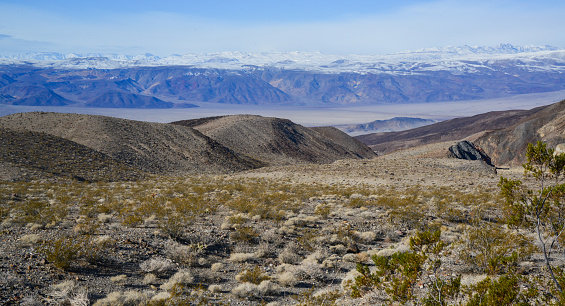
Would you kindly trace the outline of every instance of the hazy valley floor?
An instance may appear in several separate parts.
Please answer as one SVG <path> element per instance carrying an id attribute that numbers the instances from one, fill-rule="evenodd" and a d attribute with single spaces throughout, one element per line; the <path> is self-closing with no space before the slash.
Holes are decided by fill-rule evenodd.
<path id="1" fill-rule="evenodd" d="M 319 105 L 313 106 L 279 105 L 264 106 L 250 105 L 235 105 L 211 103 L 191 102 L 201 107 L 182 109 L 151 109 L 111 108 L 91 108 L 67 106 L 60 107 L 56 106 L 24 106 L 0 105 L 0 117 L 15 113 L 39 111 L 101 115 L 110 116 L 127 119 L 161 123 L 221 115 L 251 114 L 289 119 L 296 123 L 306 126 L 325 126 L 343 124 L 357 124 L 397 117 L 412 117 L 441 120 L 474 115 L 491 111 L 496 111 L 522 109 L 528 109 L 557 102 L 563 99 L 564 91 L 557 91 L 548 93 L 524 94 L 504 98 L 475 100 L 425 103 L 403 104 L 389 104 L 346 106 L 335 106 Z"/>

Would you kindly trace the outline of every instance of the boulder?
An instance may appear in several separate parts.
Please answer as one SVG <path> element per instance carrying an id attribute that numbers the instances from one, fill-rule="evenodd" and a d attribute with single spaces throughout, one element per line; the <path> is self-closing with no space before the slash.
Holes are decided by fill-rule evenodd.
<path id="1" fill-rule="evenodd" d="M 479 147 L 471 142 L 467 141 L 461 141 L 456 144 L 450 147 L 449 150 L 448 157 L 469 160 L 481 160 L 490 166 L 495 167 L 492 163 L 491 158 Z"/>

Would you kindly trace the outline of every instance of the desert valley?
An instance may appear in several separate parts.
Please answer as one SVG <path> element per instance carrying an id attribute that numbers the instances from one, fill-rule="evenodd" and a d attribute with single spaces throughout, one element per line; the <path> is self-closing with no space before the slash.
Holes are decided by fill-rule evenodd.
<path id="1" fill-rule="evenodd" d="M 0 305 L 536 305 L 563 305 L 565 301 L 565 227 L 565 115 L 564 84 L 565 50 L 553 47 L 499 45 L 495 47 L 454 47 L 422 50 L 384 56 L 332 56 L 319 53 L 287 52 L 190 54 L 165 57 L 43 53 L 0 58 Z"/>
<path id="2" fill-rule="evenodd" d="M 507 225 L 508 213 L 499 183 L 501 177 L 524 180 L 526 185 L 536 184 L 534 177 L 522 178 L 527 144 L 540 140 L 554 148 L 563 142 L 565 101 L 531 110 L 495 112 L 445 121 L 410 130 L 353 138 L 333 127 L 308 128 L 284 119 L 246 115 L 223 116 L 164 123 L 152 123 L 101 116 L 40 112 L 21 113 L 0 117 L 1 226 L 0 295 L 2 304 L 125 305 L 304 305 L 447 304 L 492 305 L 503 297 L 510 303 L 559 303 L 564 300 L 552 283 L 534 232 Z M 491 159 L 461 160 L 448 150 L 464 139 L 471 142 Z M 560 250 L 552 255 L 551 265 L 557 269 L 565 263 Z"/>

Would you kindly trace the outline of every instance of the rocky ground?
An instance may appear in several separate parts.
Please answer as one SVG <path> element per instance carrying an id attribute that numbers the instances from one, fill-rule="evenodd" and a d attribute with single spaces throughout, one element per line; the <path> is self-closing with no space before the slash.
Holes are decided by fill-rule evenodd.
<path id="1" fill-rule="evenodd" d="M 496 278 L 502 271 L 490 271 L 476 262 L 477 253 L 468 254 L 476 245 L 477 228 L 494 235 L 507 230 L 500 223 L 502 215 L 497 185 L 500 176 L 521 178 L 521 169 L 494 170 L 476 161 L 466 161 L 446 158 L 447 148 L 453 143 L 441 143 L 385 155 L 371 160 L 344 160 L 325 165 L 300 165 L 262 168 L 230 175 L 175 177 L 154 176 L 140 181 L 102 183 L 34 181 L 30 182 L 0 182 L 0 215 L 2 219 L 0 237 L 0 304 L 13 305 L 70 304 L 75 305 L 132 305 L 136 304 L 237 305 L 370 305 L 384 303 L 383 291 L 369 290 L 360 297 L 352 297 L 351 281 L 356 277 L 356 263 L 363 263 L 375 270 L 370 256 L 410 252 L 409 237 L 427 229 L 440 229 L 445 248 L 438 256 L 442 263 L 438 271 L 422 273 L 414 290 L 415 296 L 424 297 L 433 279 L 460 276 L 462 285 L 473 285 L 490 275 Z M 529 252 L 518 242 L 508 245 L 508 237 L 518 237 L 518 231 L 493 242 L 493 247 L 507 251 L 520 250 L 520 257 L 516 261 L 517 271 L 524 275 L 542 275 L 542 262 L 537 252 Z"/>

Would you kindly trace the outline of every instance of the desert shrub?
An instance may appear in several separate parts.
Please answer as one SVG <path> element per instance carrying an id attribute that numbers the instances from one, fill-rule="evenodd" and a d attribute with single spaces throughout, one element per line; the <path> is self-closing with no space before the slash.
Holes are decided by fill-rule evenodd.
<path id="1" fill-rule="evenodd" d="M 229 235 L 230 239 L 234 241 L 235 242 L 251 242 L 257 238 L 259 237 L 259 235 L 252 226 L 239 226 Z"/>
<path id="2" fill-rule="evenodd" d="M 231 293 L 235 296 L 241 298 L 248 298 L 252 299 L 258 297 L 260 292 L 259 293 L 258 285 L 246 282 L 246 283 L 239 284 L 239 285 L 232 289 Z"/>
<path id="3" fill-rule="evenodd" d="M 289 287 L 293 286 L 298 282 L 298 278 L 296 276 L 294 272 L 290 271 L 286 271 L 276 276 L 277 280 L 281 285 Z"/>
<path id="4" fill-rule="evenodd" d="M 122 283 L 126 281 L 127 279 L 127 275 L 123 274 L 119 275 L 118 275 L 111 277 L 110 276 L 110 281 L 112 281 L 114 283 Z"/>
<path id="5" fill-rule="evenodd" d="M 320 203 L 315 207 L 314 214 L 315 214 L 323 218 L 323 219 L 327 219 L 331 211 L 331 206 L 327 204 Z"/>
<path id="6" fill-rule="evenodd" d="M 211 265 L 211 271 L 214 272 L 219 272 L 224 270 L 226 266 L 224 263 L 219 262 Z"/>
<path id="7" fill-rule="evenodd" d="M 301 256 L 297 254 L 298 249 L 296 245 L 290 243 L 279 253 L 278 258 L 281 263 L 290 264 L 298 264 L 301 260 Z"/>
<path id="8" fill-rule="evenodd" d="M 359 275 L 355 277 L 354 281 L 347 285 L 351 290 L 351 297 L 359 297 L 373 290 L 383 290 L 388 296 L 388 302 L 396 302 L 405 303 L 415 298 L 414 293 L 415 285 L 425 271 L 424 263 L 433 255 L 437 254 L 443 249 L 444 243 L 440 240 L 441 232 L 439 229 L 434 231 L 430 230 L 416 233 L 410 240 L 410 247 L 413 252 L 399 253 L 395 253 L 390 256 L 380 256 L 374 255 L 372 259 L 376 267 L 374 273 L 370 270 L 369 266 L 361 264 L 357 264 L 357 271 Z M 433 262 L 431 266 L 437 269 L 437 262 Z"/>
<path id="9" fill-rule="evenodd" d="M 488 277 L 482 281 L 476 284 L 464 289 L 464 291 L 468 297 L 467 306 L 488 306 L 511 305 L 537 305 L 546 304 L 538 300 L 538 289 L 523 277 L 513 274 L 508 274 L 494 280 Z M 528 289 L 524 291 L 520 289 L 521 285 L 527 285 Z"/>
<path id="10" fill-rule="evenodd" d="M 316 248 L 318 245 L 316 241 L 316 237 L 317 239 L 320 235 L 320 233 L 319 229 L 304 228 L 297 234 L 299 235 L 296 240 L 299 249 L 303 250 L 307 252 L 313 252 Z"/>
<path id="11" fill-rule="evenodd" d="M 28 199 L 13 206 L 10 213 L 14 222 L 23 225 L 30 223 L 35 223 L 43 225 L 50 224 L 55 224 L 61 221 L 68 213 L 68 207 L 65 205 L 55 204 L 51 204 L 44 199 Z"/>
<path id="12" fill-rule="evenodd" d="M 41 241 L 41 237 L 37 234 L 26 234 L 28 235 L 23 235 L 19 240 L 20 243 L 25 246 L 31 246 L 36 244 L 40 242 Z"/>
<path id="13" fill-rule="evenodd" d="M 48 242 L 44 241 L 39 248 L 39 252 L 45 256 L 48 262 L 53 264 L 56 267 L 65 270 L 71 269 L 73 265 L 77 265 L 80 260 L 85 260 L 91 264 L 95 264 L 102 260 L 103 248 L 91 240 L 89 236 L 71 236 L 65 235 Z"/>
<path id="14" fill-rule="evenodd" d="M 260 267 L 256 266 L 255 266 L 251 269 L 247 268 L 243 270 L 237 275 L 236 276 L 236 280 L 237 280 L 243 283 L 248 282 L 248 283 L 259 284 L 263 281 L 271 279 L 268 275 L 264 273 Z"/>
<path id="15" fill-rule="evenodd" d="M 218 293 L 222 292 L 223 288 L 221 285 L 210 285 L 208 288 L 208 290 L 212 293 Z"/>
<path id="16" fill-rule="evenodd" d="M 153 284 L 157 283 L 158 279 L 156 275 L 151 273 L 149 273 L 145 275 L 143 279 L 143 283 L 147 285 Z"/>
<path id="17" fill-rule="evenodd" d="M 499 184 L 502 195 L 506 201 L 504 206 L 507 216 L 506 221 L 509 226 L 527 229 L 535 232 L 538 243 L 544 256 L 545 265 L 553 284 L 560 296 L 565 294 L 563 287 L 556 274 L 556 265 L 551 262 L 555 253 L 563 255 L 565 243 L 565 153 L 555 154 L 555 149 L 547 149 L 546 144 L 538 141 L 536 145 L 528 144 L 526 155 L 527 162 L 523 164 L 524 170 L 524 179 L 532 179 L 529 183 L 524 184 L 521 180 L 512 180 L 501 177 Z"/>
<path id="18" fill-rule="evenodd" d="M 480 272 L 485 272 L 489 274 L 497 274 L 511 271 L 516 267 L 519 262 L 524 260 L 531 256 L 535 250 L 532 239 L 523 235 L 503 229 L 498 226 L 488 223 L 484 223 L 477 226 L 468 226 L 465 231 L 465 239 L 461 242 L 462 248 L 458 255 L 461 260 L 475 268 Z"/>

